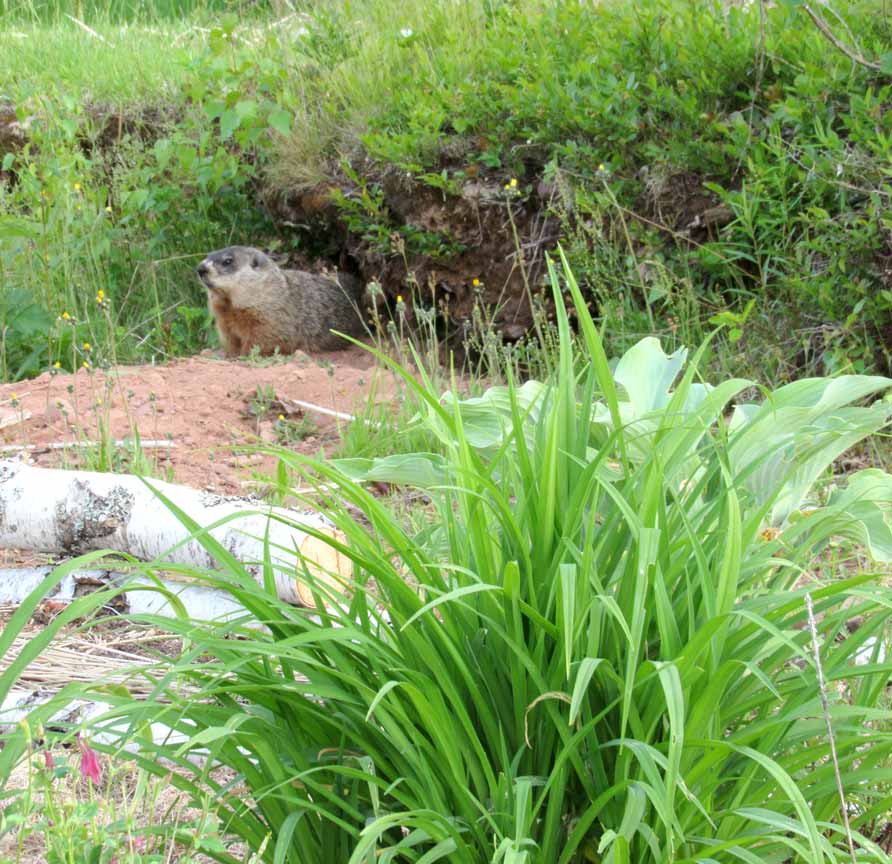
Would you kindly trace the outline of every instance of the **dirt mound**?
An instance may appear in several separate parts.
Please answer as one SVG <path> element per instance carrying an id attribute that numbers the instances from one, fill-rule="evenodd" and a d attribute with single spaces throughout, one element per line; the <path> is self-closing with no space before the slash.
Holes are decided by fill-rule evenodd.
<path id="1" fill-rule="evenodd" d="M 119 367 L 106 372 L 79 370 L 76 374 L 46 373 L 30 381 L 0 386 L 0 421 L 7 457 L 15 454 L 15 446 L 28 445 L 28 454 L 37 464 L 93 467 L 83 448 L 63 448 L 58 445 L 113 439 L 131 439 L 138 433 L 146 456 L 156 461 L 155 474 L 188 485 L 233 494 L 251 491 L 251 472 L 274 470 L 273 458 L 233 454 L 231 446 L 278 440 L 297 450 L 314 454 L 338 441 L 338 418 L 298 407 L 290 400 L 301 400 L 336 412 L 353 413 L 367 396 L 376 372 L 372 356 L 358 348 L 310 356 L 299 353 L 285 360 L 256 363 L 221 360 L 209 353 L 159 366 Z M 127 447 L 117 450 L 126 469 Z M 377 392 L 388 392 L 380 381 Z"/>

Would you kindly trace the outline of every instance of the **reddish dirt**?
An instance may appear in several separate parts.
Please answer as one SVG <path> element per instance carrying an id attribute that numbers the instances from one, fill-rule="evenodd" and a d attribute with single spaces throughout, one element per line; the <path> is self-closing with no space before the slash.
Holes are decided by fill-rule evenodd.
<path id="1" fill-rule="evenodd" d="M 188 485 L 233 494 L 251 491 L 251 474 L 272 471 L 274 458 L 232 453 L 232 446 L 276 440 L 276 422 L 283 409 L 288 421 L 301 421 L 300 412 L 275 405 L 261 418 L 250 407 L 259 386 L 279 398 L 294 399 L 352 414 L 362 405 L 377 374 L 372 356 L 358 348 L 309 356 L 300 353 L 281 361 L 225 361 L 209 352 L 162 366 L 117 367 L 105 373 L 80 370 L 75 374 L 46 373 L 33 380 L 0 386 L 0 437 L 6 446 L 5 459 L 16 456 L 10 445 L 32 444 L 26 455 L 35 463 L 49 467 L 79 465 L 77 449 L 48 449 L 47 445 L 100 440 L 100 425 L 104 425 L 112 439 L 132 438 L 136 429 L 142 441 L 171 441 L 171 449 L 145 449 L 145 454 L 157 462 L 156 474 Z M 307 437 L 288 446 L 312 454 L 329 448 L 338 441 L 338 420 L 308 410 L 304 413 L 318 427 Z M 378 394 L 393 389 L 378 385 Z"/>

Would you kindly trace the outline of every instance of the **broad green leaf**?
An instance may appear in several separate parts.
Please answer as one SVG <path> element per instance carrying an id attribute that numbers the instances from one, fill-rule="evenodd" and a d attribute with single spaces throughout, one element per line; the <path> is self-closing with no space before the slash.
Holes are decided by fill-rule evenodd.
<path id="1" fill-rule="evenodd" d="M 866 469 L 853 474 L 844 487 L 833 492 L 826 507 L 797 516 L 798 519 L 831 519 L 831 525 L 824 528 L 825 532 L 846 536 L 867 548 L 874 561 L 892 562 L 892 476 L 877 469 Z"/>
<path id="2" fill-rule="evenodd" d="M 414 454 L 400 454 L 372 459 L 350 458 L 331 460 L 331 464 L 345 476 L 357 481 L 366 482 L 380 482 L 418 487 L 428 489 L 445 484 L 448 480 L 447 466 L 441 455 L 416 453 Z"/>
<path id="3" fill-rule="evenodd" d="M 283 136 L 287 136 L 291 131 L 293 116 L 291 112 L 277 108 L 270 112 L 268 120 L 270 127 Z"/>

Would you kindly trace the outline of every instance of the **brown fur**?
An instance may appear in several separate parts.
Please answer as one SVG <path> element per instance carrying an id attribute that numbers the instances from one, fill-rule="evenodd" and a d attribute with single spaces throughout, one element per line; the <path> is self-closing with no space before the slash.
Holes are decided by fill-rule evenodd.
<path id="1" fill-rule="evenodd" d="M 198 268 L 199 275 L 208 290 L 209 308 L 214 315 L 225 354 L 230 357 L 247 354 L 255 346 L 264 356 L 278 351 L 287 355 L 297 350 L 311 351 L 328 350 L 344 347 L 346 341 L 330 331 L 334 330 L 356 336 L 364 331 L 359 315 L 361 294 L 358 279 L 341 273 L 336 280 L 305 272 L 281 269 L 262 251 L 248 247 L 233 246 L 210 254 Z"/>

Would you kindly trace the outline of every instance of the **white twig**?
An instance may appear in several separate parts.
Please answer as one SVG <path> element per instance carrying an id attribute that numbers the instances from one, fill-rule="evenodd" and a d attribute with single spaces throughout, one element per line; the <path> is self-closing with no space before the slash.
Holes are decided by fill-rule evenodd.
<path id="1" fill-rule="evenodd" d="M 0 446 L 0 453 L 5 454 L 9 453 L 58 450 L 73 448 L 89 448 L 102 446 L 102 442 L 88 441 L 80 441 L 76 442 L 55 442 L 43 444 L 17 444 Z M 138 441 L 138 449 L 171 449 L 177 446 L 174 442 L 166 440 L 150 440 Z M 110 443 L 115 447 L 127 447 L 136 445 L 137 441 L 115 440 Z"/>
<path id="2" fill-rule="evenodd" d="M 849 822 L 847 804 L 839 767 L 834 734 L 831 721 L 818 641 L 817 631 L 811 595 L 806 592 L 805 597 L 809 628 L 811 633 L 813 650 L 816 667 L 822 707 L 827 729 L 831 755 L 837 787 L 839 793 L 842 816 L 851 858 L 853 864 L 857 864 L 857 860 L 854 843 Z"/>
<path id="3" fill-rule="evenodd" d="M 292 404 L 298 407 L 324 415 L 333 417 L 348 422 L 353 422 L 356 418 L 352 415 L 348 413 L 330 409 L 300 400 L 288 398 L 287 402 Z"/>
<path id="4" fill-rule="evenodd" d="M 0 429 L 4 429 L 21 423 L 30 419 L 32 415 L 30 411 L 22 410 L 19 413 L 0 419 Z"/>

